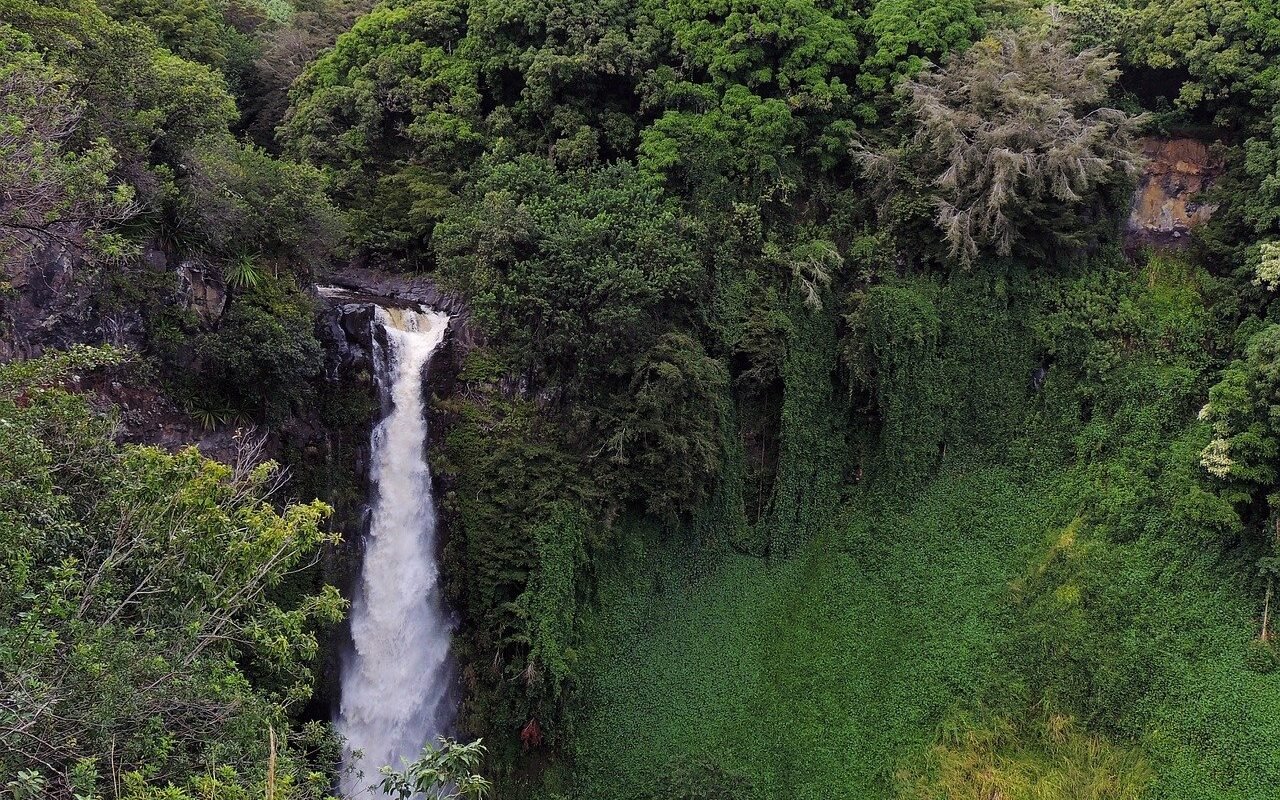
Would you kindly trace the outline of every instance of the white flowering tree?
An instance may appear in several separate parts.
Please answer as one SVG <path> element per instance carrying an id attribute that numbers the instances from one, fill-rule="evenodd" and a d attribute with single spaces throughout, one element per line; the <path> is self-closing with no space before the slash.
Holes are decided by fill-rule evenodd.
<path id="1" fill-rule="evenodd" d="M 1201 453 L 1200 464 L 1219 485 L 1220 494 L 1240 506 L 1252 505 L 1264 499 L 1269 514 L 1261 532 L 1269 552 L 1258 563 L 1260 573 L 1268 579 L 1261 639 L 1270 639 L 1270 602 L 1275 582 L 1280 576 L 1280 494 L 1277 485 L 1280 480 L 1280 325 L 1268 324 L 1250 338 L 1242 358 L 1235 361 L 1224 371 L 1221 381 L 1210 390 L 1210 401 L 1200 413 L 1201 419 L 1212 423 L 1213 437 Z"/>

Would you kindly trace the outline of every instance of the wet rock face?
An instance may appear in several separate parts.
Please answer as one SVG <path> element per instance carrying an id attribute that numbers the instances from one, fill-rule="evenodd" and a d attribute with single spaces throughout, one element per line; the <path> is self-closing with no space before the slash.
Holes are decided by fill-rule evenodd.
<path id="1" fill-rule="evenodd" d="M 1141 245 L 1176 246 L 1186 243 L 1188 233 L 1195 227 L 1209 220 L 1217 206 L 1204 203 L 1201 195 L 1221 173 L 1222 165 L 1203 141 L 1188 138 L 1168 139 L 1149 138 L 1142 141 L 1142 151 L 1146 161 L 1135 193 L 1126 227 L 1126 239 L 1131 246 Z"/>
<path id="2" fill-rule="evenodd" d="M 374 307 L 366 303 L 330 302 L 321 312 L 316 332 L 325 353 L 325 378 L 332 383 L 340 383 L 350 380 L 352 376 L 362 375 L 366 381 L 371 380 L 372 370 L 371 354 L 372 347 L 371 321 Z"/>
<path id="3" fill-rule="evenodd" d="M 383 305 L 398 305 L 420 304 L 456 317 L 466 315 L 465 303 L 460 296 L 440 289 L 434 281 L 425 276 L 390 272 L 353 265 L 349 265 L 336 270 L 327 277 L 326 284 L 348 290 L 352 295 L 362 295 Z"/>
<path id="4" fill-rule="evenodd" d="M 461 295 L 441 290 L 429 277 L 388 272 L 357 266 L 346 266 L 331 273 L 314 290 L 327 309 L 322 315 L 318 333 L 327 354 L 326 373 L 330 380 L 340 380 L 341 374 L 370 373 L 372 346 L 371 323 L 374 305 L 407 307 L 420 305 L 450 314 L 449 330 L 444 344 L 432 363 L 448 362 L 453 366 L 445 373 L 456 373 L 461 367 L 463 356 L 478 344 L 478 335 L 470 320 L 470 313 Z"/>

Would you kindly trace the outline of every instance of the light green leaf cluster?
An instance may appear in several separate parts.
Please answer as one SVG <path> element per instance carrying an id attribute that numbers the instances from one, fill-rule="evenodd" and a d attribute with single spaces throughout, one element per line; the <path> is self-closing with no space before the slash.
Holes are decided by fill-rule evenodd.
<path id="1" fill-rule="evenodd" d="M 218 776 L 228 792 L 267 780 L 267 729 L 285 727 L 285 712 L 311 696 L 310 661 L 317 653 L 319 626 L 338 620 L 346 604 L 330 586 L 310 592 L 280 594 L 283 584 L 337 539 L 321 526 L 330 509 L 320 502 L 277 508 L 271 500 L 280 476 L 272 462 L 255 463 L 253 445 L 246 441 L 242 461 L 230 466 L 206 460 L 192 447 L 172 455 L 147 447 L 118 447 L 111 439 L 111 422 L 62 387 L 73 375 L 119 362 L 118 352 L 83 349 L 0 368 L 0 568 L 9 579 L 0 590 L 0 611 L 15 624 L 0 629 L 0 774 L 34 770 L 60 796 L 68 775 L 81 775 L 73 789 L 86 797 L 105 789 L 110 776 L 137 772 L 138 786 L 180 785 L 215 764 L 242 764 L 244 771 Z M 302 753 L 284 746 L 269 759 L 279 759 L 279 780 L 305 771 Z M 305 781 L 279 797 L 310 798 L 328 794 Z"/>

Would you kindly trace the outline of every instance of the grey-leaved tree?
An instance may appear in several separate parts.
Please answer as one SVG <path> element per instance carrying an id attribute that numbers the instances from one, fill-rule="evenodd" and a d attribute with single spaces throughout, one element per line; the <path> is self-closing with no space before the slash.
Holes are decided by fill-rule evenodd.
<path id="1" fill-rule="evenodd" d="M 1030 29 L 997 32 L 947 62 L 943 68 L 926 71 L 905 84 L 916 125 L 915 137 L 906 148 L 876 152 L 857 147 L 864 164 L 872 171 L 910 166 L 935 194 L 936 220 L 953 257 L 968 265 L 984 250 L 1008 256 L 1018 244 L 1079 245 L 1088 228 L 1086 217 L 1105 203 L 1105 189 L 1137 171 L 1139 160 L 1133 137 L 1141 118 L 1107 105 L 1108 94 L 1118 75 L 1114 55 L 1092 48 L 1077 51 L 1064 27 L 1055 26 L 1045 33 Z"/>

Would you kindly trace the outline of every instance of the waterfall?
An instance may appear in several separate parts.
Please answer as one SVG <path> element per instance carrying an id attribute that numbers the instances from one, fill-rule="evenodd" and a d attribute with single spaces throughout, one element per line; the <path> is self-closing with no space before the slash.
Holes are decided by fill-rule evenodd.
<path id="1" fill-rule="evenodd" d="M 423 387 L 428 361 L 443 340 L 449 317 L 443 313 L 378 307 L 374 322 L 385 334 L 385 346 L 374 335 L 374 359 L 379 389 L 383 398 L 383 418 L 372 434 L 370 478 L 374 494 L 372 516 L 365 542 L 363 567 L 354 596 L 350 618 L 352 646 L 344 655 L 341 671 L 341 701 L 335 727 L 347 740 L 346 764 L 364 773 L 346 772 L 341 783 L 344 796 L 355 798 L 378 779 L 378 767 L 389 764 L 399 769 L 403 758 L 413 760 L 427 742 L 444 733 L 452 718 L 450 645 L 451 625 L 442 602 L 436 560 L 436 513 L 426 452 L 428 431 Z M 352 750 L 363 750 L 363 759 L 355 759 Z"/>

